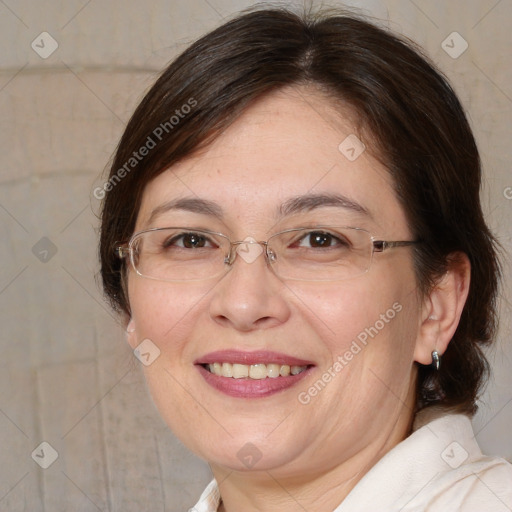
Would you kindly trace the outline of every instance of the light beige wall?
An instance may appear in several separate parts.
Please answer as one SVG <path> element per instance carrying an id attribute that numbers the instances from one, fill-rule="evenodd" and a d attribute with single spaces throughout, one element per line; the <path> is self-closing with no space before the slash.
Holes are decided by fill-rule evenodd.
<path id="1" fill-rule="evenodd" d="M 0 350 L 0 511 L 183 511 L 190 507 L 210 476 L 207 466 L 189 454 L 162 424 L 148 396 L 138 364 L 125 344 L 123 333 L 103 300 L 95 279 L 98 201 L 92 193 L 132 110 L 160 69 L 188 43 L 252 1 L 236 0 L 123 0 L 84 0 L 35 2 L 31 0 L 0 1 L 0 153 L 2 161 L 0 172 Z M 483 195 L 488 218 L 509 252 L 511 247 L 512 175 L 510 170 L 512 133 L 511 2 L 491 0 L 385 0 L 350 2 L 421 43 L 453 82 L 467 108 L 483 155 L 486 171 Z M 489 453 L 512 457 L 511 308 L 503 305 L 500 343 L 491 356 L 495 375 L 475 424 L 482 447 Z M 59 458 L 47 469 L 40 468 L 30 455 L 43 440 L 55 448 Z M 470 44 L 459 58 L 451 58 L 440 45 L 455 30 Z M 43 60 L 30 46 L 34 39 L 40 53 L 49 50 L 51 42 L 38 36 L 45 30 L 59 43 L 56 52 Z M 38 462 L 50 461 L 50 449 L 44 446 L 33 453 Z M 510 298 L 510 265 L 507 261 L 505 295 Z"/>

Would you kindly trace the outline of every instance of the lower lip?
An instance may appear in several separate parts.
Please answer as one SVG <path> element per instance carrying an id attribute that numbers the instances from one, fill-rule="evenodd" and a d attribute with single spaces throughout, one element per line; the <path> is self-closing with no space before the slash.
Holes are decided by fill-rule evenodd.
<path id="1" fill-rule="evenodd" d="M 280 376 L 275 378 L 256 379 L 244 378 L 238 379 L 219 376 L 210 372 L 200 365 L 196 365 L 206 382 L 215 389 L 229 396 L 239 398 L 258 398 L 267 397 L 292 387 L 308 375 L 313 368 L 310 367 L 298 374 L 285 377 Z"/>

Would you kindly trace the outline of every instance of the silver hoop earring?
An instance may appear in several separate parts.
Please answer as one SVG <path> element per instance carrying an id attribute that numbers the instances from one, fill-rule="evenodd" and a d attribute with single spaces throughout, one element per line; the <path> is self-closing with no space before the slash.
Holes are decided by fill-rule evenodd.
<path id="1" fill-rule="evenodd" d="M 432 364 L 437 371 L 439 370 L 440 364 L 440 358 L 439 354 L 437 350 L 433 350 L 435 351 L 432 351 Z"/>

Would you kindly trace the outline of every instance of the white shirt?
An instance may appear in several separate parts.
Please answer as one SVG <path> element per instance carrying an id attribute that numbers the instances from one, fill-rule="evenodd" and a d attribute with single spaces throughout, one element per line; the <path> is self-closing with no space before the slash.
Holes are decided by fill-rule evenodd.
<path id="1" fill-rule="evenodd" d="M 470 419 L 463 414 L 450 414 L 428 420 L 432 411 L 425 410 L 423 414 L 419 414 L 414 426 L 414 432 L 391 450 L 363 477 L 344 500 L 333 512 L 430 512 L 512 512 L 512 465 L 502 458 L 484 456 L 475 439 Z M 189 512 L 217 512 L 220 502 L 220 494 L 217 484 L 214 479 L 202 494 L 199 501 Z"/>

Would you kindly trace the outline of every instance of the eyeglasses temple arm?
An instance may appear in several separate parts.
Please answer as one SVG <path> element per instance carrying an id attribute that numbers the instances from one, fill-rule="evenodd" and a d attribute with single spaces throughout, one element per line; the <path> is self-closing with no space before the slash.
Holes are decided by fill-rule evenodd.
<path id="1" fill-rule="evenodd" d="M 375 240 L 373 243 L 374 252 L 382 252 L 387 249 L 398 247 L 402 247 L 414 245 L 420 243 L 420 241 L 394 241 Z"/>

